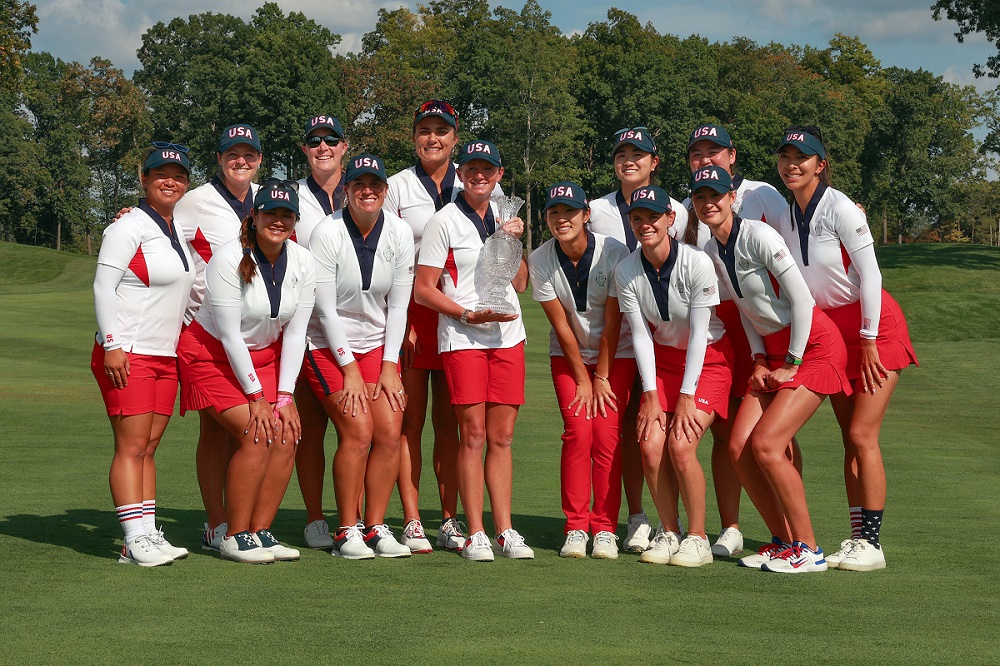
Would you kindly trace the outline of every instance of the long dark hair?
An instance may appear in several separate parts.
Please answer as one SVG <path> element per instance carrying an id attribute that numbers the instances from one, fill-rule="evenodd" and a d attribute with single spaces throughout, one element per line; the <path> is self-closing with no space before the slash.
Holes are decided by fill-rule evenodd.
<path id="1" fill-rule="evenodd" d="M 258 249 L 258 245 L 254 215 L 252 211 L 241 223 L 240 241 L 243 249 L 243 256 L 238 266 L 238 270 L 241 278 L 246 284 L 251 284 L 257 272 L 257 268 L 256 263 L 251 255 L 254 251 Z"/>
<path id="2" fill-rule="evenodd" d="M 688 208 L 688 213 L 687 224 L 682 241 L 693 246 L 697 246 L 698 242 L 698 228 L 699 220 L 694 207 L 693 201 L 690 201 Z"/>

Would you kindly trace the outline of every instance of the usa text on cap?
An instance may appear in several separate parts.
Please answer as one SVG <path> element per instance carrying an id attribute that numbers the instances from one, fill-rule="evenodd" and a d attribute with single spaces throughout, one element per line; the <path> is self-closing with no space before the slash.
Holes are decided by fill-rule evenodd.
<path id="1" fill-rule="evenodd" d="M 663 213 L 668 212 L 672 210 L 669 196 L 667 192 L 658 186 L 645 186 L 634 190 L 629 208 L 630 211 L 641 208 L 650 210 L 654 212 Z"/>
<path id="2" fill-rule="evenodd" d="M 722 168 L 715 165 L 698 169 L 692 173 L 689 183 L 690 189 L 692 193 L 701 188 L 708 187 L 720 193 L 728 192 L 732 190 L 732 181 L 728 172 Z"/>
<path id="3" fill-rule="evenodd" d="M 630 144 L 645 152 L 652 153 L 656 153 L 657 150 L 655 142 L 647 127 L 635 127 L 633 128 L 624 128 L 615 132 L 615 142 L 613 153 L 614 154 L 621 148 L 626 145 Z"/>
<path id="4" fill-rule="evenodd" d="M 149 170 L 168 164 L 178 164 L 190 175 L 190 164 L 187 154 L 189 149 L 185 146 L 168 142 L 154 141 L 152 143 L 154 150 L 146 158 L 143 164 L 142 171 L 145 175 Z"/>
<path id="5" fill-rule="evenodd" d="M 258 191 L 254 199 L 254 209 L 261 211 L 283 208 L 290 210 L 297 215 L 299 214 L 299 199 L 297 191 L 297 183 L 290 181 L 283 181 L 275 178 L 266 180 Z"/>
<path id="6" fill-rule="evenodd" d="M 818 155 L 822 161 L 826 158 L 826 150 L 821 141 L 816 137 L 811 134 L 799 129 L 794 129 L 785 132 L 784 138 L 778 148 L 778 151 L 786 145 L 793 145 L 806 155 Z"/>
<path id="7" fill-rule="evenodd" d="M 567 181 L 563 181 L 553 185 L 548 189 L 546 201 L 543 212 L 553 206 L 559 204 L 565 204 L 575 209 L 584 209 L 589 208 L 589 202 L 583 189 L 578 183 Z"/>
<path id="8" fill-rule="evenodd" d="M 440 117 L 447 123 L 457 129 L 457 119 L 459 114 L 452 104 L 443 100 L 429 100 L 421 105 L 414 114 L 413 126 L 415 127 L 420 121 L 427 117 L 432 116 Z"/>
<path id="9" fill-rule="evenodd" d="M 225 128 L 221 133 L 217 152 L 221 153 L 238 144 L 246 144 L 254 148 L 257 152 L 261 152 L 261 145 L 258 133 L 253 127 L 248 124 L 240 123 Z"/>
<path id="10" fill-rule="evenodd" d="M 349 183 L 364 174 L 373 174 L 383 181 L 387 181 L 387 177 L 382 160 L 378 157 L 372 154 L 365 153 L 355 156 L 349 160 L 347 169 L 345 175 L 345 182 Z"/>
<path id="11" fill-rule="evenodd" d="M 733 144 L 730 135 L 726 129 L 720 125 L 710 124 L 703 124 L 696 128 L 690 136 L 687 146 L 688 151 L 696 143 L 703 140 L 707 140 L 723 147 L 733 149 Z"/>
<path id="12" fill-rule="evenodd" d="M 304 129 L 304 138 L 308 138 L 312 132 L 318 129 L 325 128 L 331 130 L 334 136 L 343 139 L 344 135 L 343 129 L 339 120 L 335 117 L 331 115 L 317 115 L 306 121 Z"/>
<path id="13" fill-rule="evenodd" d="M 474 140 L 465 144 L 460 151 L 458 158 L 458 164 L 461 165 L 472 160 L 482 159 L 498 167 L 502 166 L 499 150 L 493 143 L 483 140 Z"/>

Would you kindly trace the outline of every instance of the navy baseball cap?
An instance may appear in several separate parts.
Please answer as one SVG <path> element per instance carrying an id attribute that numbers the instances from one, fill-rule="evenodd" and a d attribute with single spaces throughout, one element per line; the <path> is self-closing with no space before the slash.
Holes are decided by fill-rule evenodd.
<path id="1" fill-rule="evenodd" d="M 458 164 L 462 165 L 472 160 L 481 159 L 486 161 L 497 167 L 502 166 L 499 150 L 493 143 L 483 140 L 472 140 L 464 145 L 461 150 L 458 157 Z"/>
<path id="2" fill-rule="evenodd" d="M 622 147 L 627 144 L 631 144 L 643 151 L 654 154 L 658 151 L 655 142 L 648 128 L 639 126 L 641 127 L 624 128 L 615 132 L 615 144 L 612 153 L 614 155 Z"/>
<path id="3" fill-rule="evenodd" d="M 724 169 L 715 165 L 698 169 L 693 172 L 689 182 L 689 186 L 692 193 L 701 188 L 708 187 L 718 192 L 723 193 L 732 191 L 732 180 L 729 173 Z"/>
<path id="4" fill-rule="evenodd" d="M 293 181 L 282 180 L 275 178 L 269 178 L 263 182 L 254 199 L 254 210 L 264 211 L 281 208 L 286 208 L 298 215 L 299 209 L 298 184 Z"/>
<path id="5" fill-rule="evenodd" d="M 387 182 L 387 177 L 383 162 L 380 158 L 372 154 L 364 153 L 354 157 L 349 160 L 345 175 L 345 183 L 349 183 L 364 174 L 372 174 L 380 178 L 383 182 Z"/>
<path id="6" fill-rule="evenodd" d="M 589 208 L 589 202 L 585 192 L 581 186 L 574 182 L 566 181 L 562 181 L 550 187 L 547 192 L 546 201 L 542 212 L 557 204 L 565 204 L 576 209 L 585 209 Z"/>
<path id="7" fill-rule="evenodd" d="M 311 118 L 305 122 L 303 139 L 308 138 L 313 131 L 318 129 L 325 128 L 331 130 L 334 136 L 344 139 L 344 132 L 341 123 L 337 118 L 331 115 L 318 115 Z"/>
<path id="8" fill-rule="evenodd" d="M 826 159 L 826 150 L 821 141 L 815 136 L 798 128 L 791 128 L 786 130 L 782 141 L 779 145 L 776 152 L 780 151 L 785 145 L 792 145 L 807 155 L 818 155 L 822 161 Z"/>
<path id="9" fill-rule="evenodd" d="M 144 174 L 150 170 L 168 164 L 176 164 L 181 166 L 189 175 L 191 171 L 190 164 L 187 154 L 189 150 L 187 146 L 168 142 L 152 141 L 153 150 L 146 158 L 143 163 L 142 172 Z"/>
<path id="10" fill-rule="evenodd" d="M 257 152 L 261 152 L 261 145 L 258 133 L 251 125 L 243 123 L 227 126 L 221 133 L 219 142 L 217 152 L 221 153 L 238 144 L 246 144 L 254 148 Z"/>
<path id="11" fill-rule="evenodd" d="M 697 127 L 690 136 L 687 146 L 689 152 L 693 144 L 703 140 L 707 140 L 726 148 L 733 149 L 734 147 L 729 133 L 724 127 L 714 124 L 704 124 Z"/>
<path id="12" fill-rule="evenodd" d="M 669 196 L 667 192 L 658 186 L 644 186 L 634 191 L 631 200 L 629 211 L 641 208 L 647 209 L 659 213 L 665 213 L 672 210 Z"/>
<path id="13" fill-rule="evenodd" d="M 430 116 L 436 116 L 441 118 L 451 126 L 457 129 L 457 119 L 459 115 L 457 111 L 451 103 L 443 100 L 429 100 L 421 105 L 416 111 L 414 115 L 413 125 L 414 127 L 423 119 Z"/>

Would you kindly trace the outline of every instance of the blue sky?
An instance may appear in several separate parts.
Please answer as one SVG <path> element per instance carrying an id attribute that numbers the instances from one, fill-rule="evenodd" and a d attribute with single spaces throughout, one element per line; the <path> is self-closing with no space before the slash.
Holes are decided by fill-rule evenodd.
<path id="1" fill-rule="evenodd" d="M 727 41 L 736 36 L 745 36 L 760 42 L 823 46 L 838 32 L 860 37 L 884 65 L 927 69 L 957 84 L 975 84 L 981 91 L 993 88 L 999 81 L 973 78 L 972 63 L 984 61 L 996 49 L 978 34 L 960 44 L 954 39 L 955 25 L 947 20 L 934 22 L 929 8 L 933 0 L 841 0 L 837 2 L 810 0 L 746 0 L 686 2 L 675 0 L 643 1 L 539 0 L 542 7 L 552 13 L 552 23 L 567 33 L 586 30 L 588 23 L 605 20 L 608 8 L 614 6 L 638 16 L 642 22 L 652 22 L 658 31 L 685 37 L 695 33 L 714 41 Z M 176 0 L 170 3 L 127 0 L 36 0 L 40 29 L 33 39 L 33 50 L 48 51 L 65 60 L 89 61 L 95 54 L 107 58 L 130 74 L 138 65 L 135 55 L 143 32 L 157 22 L 207 11 L 233 14 L 248 18 L 259 3 L 231 0 Z M 362 35 L 374 27 L 378 8 L 417 7 L 417 2 L 338 0 L 278 0 L 283 11 L 300 11 L 342 36 L 342 51 L 357 50 Z M 519 10 L 523 2 L 503 1 L 498 3 Z"/>

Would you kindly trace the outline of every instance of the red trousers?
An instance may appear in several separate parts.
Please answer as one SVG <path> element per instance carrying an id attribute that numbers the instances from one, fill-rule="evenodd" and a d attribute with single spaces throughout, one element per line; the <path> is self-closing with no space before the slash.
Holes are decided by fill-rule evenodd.
<path id="1" fill-rule="evenodd" d="M 608 380 L 617 399 L 618 412 L 607 409 L 607 418 L 597 414 L 587 421 L 585 409 L 575 416 L 576 406 L 568 408 L 576 393 L 576 381 L 566 360 L 560 356 L 552 356 L 550 360 L 555 392 L 564 424 L 563 443 L 561 457 L 561 483 L 562 509 L 567 518 L 565 530 L 581 530 L 594 534 L 601 531 L 616 532 L 621 502 L 621 435 L 625 413 L 636 373 L 635 359 L 625 358 L 614 359 Z M 592 379 L 595 366 L 586 366 Z"/>

